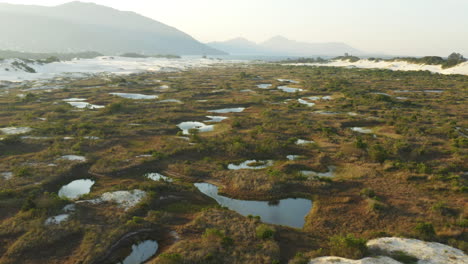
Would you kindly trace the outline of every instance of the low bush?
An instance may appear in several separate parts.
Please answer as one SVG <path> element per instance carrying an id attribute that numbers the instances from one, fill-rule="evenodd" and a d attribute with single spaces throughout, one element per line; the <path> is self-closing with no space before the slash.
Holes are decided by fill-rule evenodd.
<path id="1" fill-rule="evenodd" d="M 365 239 L 357 238 L 351 234 L 345 235 L 347 236 L 338 235 L 331 237 L 329 242 L 330 250 L 330 255 L 337 256 L 347 258 L 356 259 L 360 259 L 366 256 L 368 252 L 368 248 L 367 248 Z"/>
<path id="2" fill-rule="evenodd" d="M 276 232 L 276 230 L 272 227 L 269 226 L 265 224 L 260 224 L 262 225 L 257 226 L 256 230 L 256 234 L 257 238 L 265 239 L 269 239 L 273 238 Z"/>
<path id="3" fill-rule="evenodd" d="M 433 227 L 432 223 L 426 222 L 422 222 L 420 223 L 419 223 L 415 226 L 414 231 L 416 232 L 417 236 L 425 240 L 429 240 L 434 238 L 436 234 L 435 232 L 434 225 Z"/>

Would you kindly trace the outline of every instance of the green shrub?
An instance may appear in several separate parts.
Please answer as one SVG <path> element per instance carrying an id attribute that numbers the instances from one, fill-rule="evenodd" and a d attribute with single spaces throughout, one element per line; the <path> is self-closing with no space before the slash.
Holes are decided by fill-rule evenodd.
<path id="1" fill-rule="evenodd" d="M 11 198 L 15 196 L 15 191 L 11 189 L 3 189 L 5 190 L 0 190 L 0 199 L 9 198 Z"/>
<path id="2" fill-rule="evenodd" d="M 447 59 L 442 65 L 443 70 L 444 69 L 453 67 L 457 65 L 466 61 L 466 59 L 459 53 L 455 53 L 450 54 Z"/>
<path id="3" fill-rule="evenodd" d="M 262 224 L 256 227 L 256 234 L 257 238 L 266 239 L 268 239 L 273 238 L 276 232 L 276 230 L 272 227 L 269 226 L 265 224 Z"/>
<path id="4" fill-rule="evenodd" d="M 37 100 L 37 96 L 35 94 L 31 93 L 27 93 L 22 99 L 21 97 L 21 101 L 24 102 L 31 102 Z"/>
<path id="5" fill-rule="evenodd" d="M 372 198 L 376 197 L 375 191 L 369 188 L 364 188 L 360 191 L 360 195 L 365 197 Z"/>
<path id="6" fill-rule="evenodd" d="M 221 230 L 214 228 L 207 228 L 203 234 L 203 238 L 205 238 L 209 239 L 215 237 L 221 238 L 224 237 L 224 232 L 221 231 Z"/>
<path id="7" fill-rule="evenodd" d="M 58 57 L 54 56 L 50 56 L 50 57 L 45 58 L 47 59 L 40 60 L 41 63 L 45 63 L 46 64 L 56 62 L 60 62 L 60 59 Z"/>
<path id="8" fill-rule="evenodd" d="M 310 258 L 304 255 L 304 254 L 300 252 L 299 251 L 289 263 L 290 264 L 305 264 L 309 263 Z"/>
<path id="9" fill-rule="evenodd" d="M 182 257 L 180 254 L 174 253 L 163 253 L 159 256 L 159 260 L 158 263 L 163 264 L 179 264 L 184 262 Z"/>
<path id="10" fill-rule="evenodd" d="M 13 169 L 13 173 L 15 177 L 28 177 L 32 176 L 32 169 L 30 167 L 24 166 L 20 166 L 22 167 L 17 167 Z"/>
<path id="11" fill-rule="evenodd" d="M 0 142 L 6 145 L 13 145 L 21 142 L 21 136 L 19 135 L 7 135 L 7 136 L 3 138 L 4 139 Z"/>
<path id="12" fill-rule="evenodd" d="M 455 216 L 456 214 L 456 210 L 453 209 L 448 206 L 445 202 L 441 201 L 439 202 L 438 202 L 434 205 L 431 208 L 431 210 L 445 216 Z"/>
<path id="13" fill-rule="evenodd" d="M 434 238 L 436 234 L 433 226 L 432 223 L 426 222 L 421 222 L 416 225 L 414 229 L 417 235 L 423 239 L 428 240 Z"/>
<path id="14" fill-rule="evenodd" d="M 372 161 L 382 163 L 388 158 L 388 155 L 386 151 L 383 146 L 379 145 L 373 145 L 369 150 L 369 157 L 370 157 Z"/>
<path id="15" fill-rule="evenodd" d="M 144 218 L 137 216 L 133 216 L 132 219 L 127 222 L 127 224 L 140 224 L 144 222 Z"/>
<path id="16" fill-rule="evenodd" d="M 33 198 L 30 197 L 28 198 L 24 201 L 22 206 L 21 209 L 23 211 L 28 211 L 32 209 L 35 209 L 37 207 L 34 201 L 33 202 Z"/>
<path id="17" fill-rule="evenodd" d="M 375 212 L 379 212 L 385 210 L 387 207 L 387 205 L 375 199 L 368 199 L 368 207 L 369 211 Z"/>
<path id="18" fill-rule="evenodd" d="M 151 152 L 152 157 L 156 159 L 156 160 L 160 160 L 166 158 L 167 156 L 166 154 L 155 150 Z"/>
<path id="19" fill-rule="evenodd" d="M 222 239 L 222 245 L 224 248 L 232 246 L 234 244 L 234 240 L 231 237 L 225 236 Z"/>
<path id="20" fill-rule="evenodd" d="M 405 253 L 406 252 L 398 251 L 394 251 L 396 252 L 392 252 L 391 257 L 392 258 L 402 263 L 407 264 L 417 264 L 418 262 L 418 258 L 416 258 Z"/>
<path id="21" fill-rule="evenodd" d="M 120 102 L 115 102 L 117 103 L 112 103 L 107 106 L 107 107 L 102 110 L 105 114 L 114 114 L 118 113 L 123 112 L 127 109 L 126 108 L 124 104 Z"/>
<path id="22" fill-rule="evenodd" d="M 364 239 L 354 237 L 352 234 L 345 235 L 347 236 L 338 235 L 331 237 L 329 242 L 330 250 L 330 254 L 334 256 L 345 257 L 343 258 L 359 259 L 364 257 L 367 255 L 368 249 L 366 245 L 366 240 Z"/>
<path id="23" fill-rule="evenodd" d="M 202 236 L 205 241 L 217 241 L 221 243 L 222 247 L 226 248 L 231 246 L 234 244 L 234 240 L 232 238 L 225 235 L 225 232 L 215 228 L 207 228 Z"/>
<path id="24" fill-rule="evenodd" d="M 365 149 L 367 148 L 367 144 L 361 139 L 363 138 L 357 138 L 356 143 L 355 141 L 355 146 L 360 149 Z"/>

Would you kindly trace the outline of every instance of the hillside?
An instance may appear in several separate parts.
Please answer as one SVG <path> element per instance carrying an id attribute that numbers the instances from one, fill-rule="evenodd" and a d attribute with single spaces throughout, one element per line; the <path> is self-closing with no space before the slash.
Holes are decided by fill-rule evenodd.
<path id="1" fill-rule="evenodd" d="M 34 52 L 69 52 L 94 51 L 109 55 L 113 55 L 128 52 L 136 52 L 146 54 L 166 54 L 189 55 L 212 54 L 222 54 L 224 53 L 204 45 L 182 31 L 159 22 L 132 12 L 126 12 L 90 3 L 73 2 L 52 7 L 0 4 L 0 31 L 3 35 L 0 39 L 0 49 Z"/>
<path id="2" fill-rule="evenodd" d="M 281 36 L 277 36 L 258 44 L 243 38 L 237 38 L 221 42 L 211 42 L 206 44 L 217 49 L 222 50 L 231 54 L 246 55 L 277 55 L 300 56 L 337 56 L 345 53 L 358 54 L 362 54 L 362 52 L 344 43 L 310 43 L 294 41 Z"/>
<path id="3" fill-rule="evenodd" d="M 270 52 L 265 50 L 261 47 L 255 43 L 244 38 L 235 38 L 226 41 L 218 42 L 211 42 L 206 44 L 212 47 L 229 53 L 230 54 L 254 55 L 260 55 L 265 54 Z"/>

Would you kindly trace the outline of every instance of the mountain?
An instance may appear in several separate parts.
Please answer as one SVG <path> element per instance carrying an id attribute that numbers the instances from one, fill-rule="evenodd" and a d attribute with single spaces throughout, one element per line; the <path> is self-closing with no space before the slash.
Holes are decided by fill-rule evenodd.
<path id="1" fill-rule="evenodd" d="M 112 8 L 91 3 L 84 3 L 76 1 L 53 7 L 18 5 L 0 3 L 0 49 L 33 52 L 71 52 L 94 51 L 109 55 L 116 55 L 126 52 L 133 52 L 145 54 L 164 54 L 193 55 L 208 54 L 218 55 L 224 53 L 199 42 L 187 34 L 177 29 L 133 12 L 120 11 Z"/>
<path id="2" fill-rule="evenodd" d="M 294 41 L 281 36 L 276 36 L 264 42 L 257 44 L 248 40 L 241 38 L 234 39 L 223 42 L 216 42 L 206 43 L 210 46 L 222 50 L 231 54 L 244 55 L 270 55 L 305 56 L 334 56 L 343 55 L 344 53 L 357 54 L 362 54 L 362 52 L 344 43 L 310 43 Z"/>
<path id="3" fill-rule="evenodd" d="M 230 54 L 252 55 L 256 55 L 265 53 L 265 51 L 259 46 L 255 43 L 248 40 L 244 38 L 237 38 L 229 40 L 222 42 L 213 42 L 207 43 L 207 45 L 216 49 L 224 51 L 229 53 Z"/>
<path id="4" fill-rule="evenodd" d="M 295 55 L 299 56 L 308 55 L 320 55 L 331 56 L 342 55 L 345 53 L 355 54 L 357 53 L 362 53 L 346 44 L 342 43 L 336 43 L 332 42 L 328 43 L 313 43 L 299 42 L 292 40 L 286 38 L 281 36 L 276 36 L 260 44 L 263 47 L 269 50 L 273 50 L 284 53 L 288 55 Z"/>

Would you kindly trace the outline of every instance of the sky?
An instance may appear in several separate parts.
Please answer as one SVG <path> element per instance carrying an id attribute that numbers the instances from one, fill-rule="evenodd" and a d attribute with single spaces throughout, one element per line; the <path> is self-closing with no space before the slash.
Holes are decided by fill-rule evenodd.
<path id="1" fill-rule="evenodd" d="M 460 52 L 468 58 L 468 0 L 130 0 L 86 0 L 82 2 L 92 2 L 122 10 L 136 12 L 182 30 L 202 42 L 222 41 L 238 37 L 243 37 L 255 42 L 262 42 L 274 36 L 280 35 L 294 40 L 306 42 L 343 42 L 365 52 L 393 55 L 421 56 L 428 55 L 446 56 L 453 52 Z M 0 0 L 0 2 L 54 6 L 68 2 L 63 0 Z"/>

